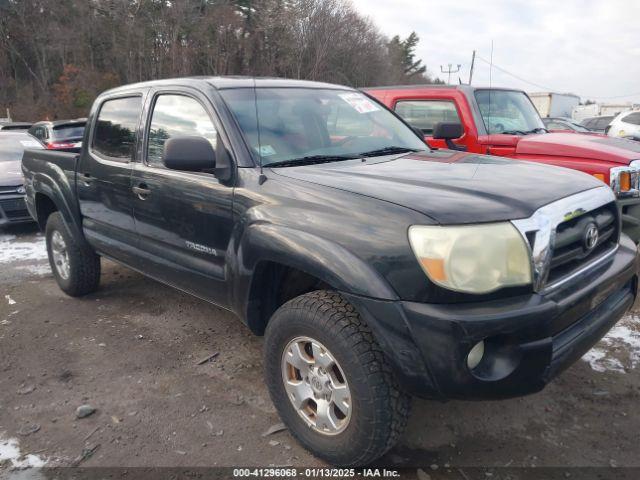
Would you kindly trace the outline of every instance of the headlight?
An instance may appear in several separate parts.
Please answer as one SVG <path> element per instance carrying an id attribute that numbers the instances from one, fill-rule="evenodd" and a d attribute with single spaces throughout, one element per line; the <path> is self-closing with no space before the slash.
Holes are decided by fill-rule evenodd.
<path id="1" fill-rule="evenodd" d="M 434 283 L 451 290 L 478 294 L 491 292 L 503 287 L 525 285 L 532 282 L 531 263 L 530 254 L 524 239 L 519 232 L 510 222 L 501 223 L 461 226 L 412 226 L 409 230 L 409 242 L 423 270 Z"/>

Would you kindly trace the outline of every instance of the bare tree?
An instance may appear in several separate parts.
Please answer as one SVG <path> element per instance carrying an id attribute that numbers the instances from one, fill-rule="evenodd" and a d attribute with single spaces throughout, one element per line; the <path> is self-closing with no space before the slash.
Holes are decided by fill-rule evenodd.
<path id="1" fill-rule="evenodd" d="M 418 38 L 414 35 L 402 40 L 396 36 L 390 41 L 384 37 L 372 22 L 357 12 L 348 0 L 56 0 L 2 0 L 0 4 L 0 107 L 10 107 L 16 118 L 36 120 L 41 118 L 85 115 L 93 99 L 101 90 L 120 84 L 174 76 L 197 75 L 246 75 L 279 76 L 332 82 L 358 86 L 431 81 L 414 51 Z"/>

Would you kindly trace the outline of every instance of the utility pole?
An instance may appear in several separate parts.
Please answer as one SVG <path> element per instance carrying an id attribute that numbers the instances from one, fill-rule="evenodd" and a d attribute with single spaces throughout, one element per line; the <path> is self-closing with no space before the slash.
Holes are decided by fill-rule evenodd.
<path id="1" fill-rule="evenodd" d="M 473 50 L 472 58 L 469 76 L 469 80 L 468 84 L 471 85 L 472 81 L 473 74 L 474 70 L 475 60 L 476 52 L 477 51 Z"/>
<path id="2" fill-rule="evenodd" d="M 458 64 L 456 70 L 452 70 L 452 64 L 448 64 L 448 70 L 444 70 L 442 65 L 440 66 L 442 74 L 443 73 L 444 73 L 448 74 L 448 79 L 447 84 L 450 84 L 451 73 L 458 73 L 461 67 L 461 64 Z"/>

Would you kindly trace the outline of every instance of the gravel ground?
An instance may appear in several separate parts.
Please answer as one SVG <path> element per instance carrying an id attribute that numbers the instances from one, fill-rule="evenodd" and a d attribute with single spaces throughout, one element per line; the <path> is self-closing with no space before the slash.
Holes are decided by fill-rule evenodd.
<path id="1" fill-rule="evenodd" d="M 36 466 L 254 466 L 285 465 L 310 466 L 323 464 L 298 446 L 285 430 L 263 437 L 263 433 L 279 422 L 262 379 L 261 363 L 262 342 L 229 313 L 114 264 L 104 261 L 101 290 L 83 299 L 68 298 L 56 286 L 47 264 L 43 238 L 30 226 L 0 231 L 0 472 L 19 467 Z M 408 428 L 399 445 L 380 462 L 390 466 L 563 466 L 640 466 L 640 415 L 638 411 L 640 388 L 640 318 L 631 312 L 601 343 L 541 393 L 525 398 L 496 402 L 435 402 L 416 400 Z M 81 420 L 76 418 L 76 408 L 87 403 L 97 411 Z M 208 363 L 197 364 L 212 354 L 218 355 Z"/>

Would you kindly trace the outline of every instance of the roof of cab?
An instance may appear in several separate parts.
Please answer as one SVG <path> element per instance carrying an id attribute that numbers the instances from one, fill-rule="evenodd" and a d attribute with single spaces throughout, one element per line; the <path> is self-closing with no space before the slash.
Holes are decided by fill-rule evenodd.
<path id="1" fill-rule="evenodd" d="M 407 90 L 434 89 L 450 89 L 468 92 L 473 92 L 479 90 L 485 90 L 489 89 L 493 90 L 514 91 L 523 91 L 521 90 L 512 88 L 494 87 L 480 87 L 463 84 L 459 85 L 425 84 L 416 84 L 414 85 L 392 85 L 388 86 L 366 87 L 362 88 L 363 91 L 377 91 L 375 90 L 384 91 Z"/>
<path id="2" fill-rule="evenodd" d="M 139 88 L 157 87 L 162 86 L 168 87 L 173 86 L 189 86 L 196 87 L 204 83 L 208 84 L 217 89 L 250 88 L 256 87 L 261 88 L 309 88 L 324 89 L 355 90 L 350 87 L 320 82 L 272 77 L 228 76 L 195 76 L 191 77 L 183 77 L 149 81 L 124 85 L 104 92 L 104 94 L 111 94 L 134 89 Z"/>

